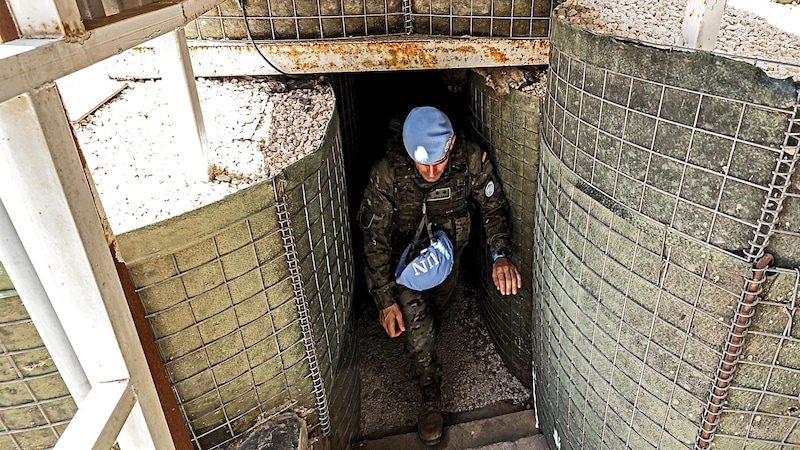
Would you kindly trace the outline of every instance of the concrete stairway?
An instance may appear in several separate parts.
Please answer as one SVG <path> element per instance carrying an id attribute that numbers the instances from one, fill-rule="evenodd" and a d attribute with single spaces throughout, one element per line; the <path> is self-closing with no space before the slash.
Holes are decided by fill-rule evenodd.
<path id="1" fill-rule="evenodd" d="M 445 427 L 444 438 L 438 445 L 430 447 L 424 445 L 418 438 L 416 432 L 410 432 L 359 442 L 354 448 L 358 450 L 415 450 L 446 449 L 469 450 L 547 450 L 548 448 L 544 437 L 535 426 L 536 420 L 533 410 L 525 410 L 497 416 L 455 424 Z"/>

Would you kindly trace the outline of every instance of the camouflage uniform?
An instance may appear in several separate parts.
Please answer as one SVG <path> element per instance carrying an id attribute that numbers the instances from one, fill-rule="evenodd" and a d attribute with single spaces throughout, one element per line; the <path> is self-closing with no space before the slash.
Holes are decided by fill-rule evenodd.
<path id="1" fill-rule="evenodd" d="M 435 349 L 435 334 L 441 314 L 456 284 L 460 257 L 469 240 L 472 205 L 478 205 L 487 238 L 487 249 L 490 255 L 504 247 L 509 247 L 508 204 L 489 160 L 479 146 L 458 136 L 445 171 L 435 183 L 426 182 L 419 173 L 399 139 L 392 140 L 386 155 L 373 166 L 358 215 L 359 224 L 364 232 L 364 250 L 367 285 L 379 311 L 397 303 L 401 310 L 406 327 L 406 346 L 416 376 L 421 382 L 442 375 Z M 441 285 L 424 292 L 419 292 L 395 284 L 394 273 L 403 250 L 413 239 L 422 218 L 422 203 L 427 198 L 428 217 L 434 230 L 443 229 L 453 244 L 455 254 L 453 271 Z"/>

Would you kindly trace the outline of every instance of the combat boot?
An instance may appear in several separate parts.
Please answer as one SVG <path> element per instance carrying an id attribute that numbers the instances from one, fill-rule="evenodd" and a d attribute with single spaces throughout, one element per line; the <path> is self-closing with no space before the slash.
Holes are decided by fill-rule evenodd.
<path id="1" fill-rule="evenodd" d="M 418 420 L 418 434 L 423 443 L 430 446 L 438 444 L 442 437 L 443 418 L 442 411 L 441 383 L 440 379 L 434 377 L 431 382 L 422 386 L 422 393 L 423 401 Z"/>

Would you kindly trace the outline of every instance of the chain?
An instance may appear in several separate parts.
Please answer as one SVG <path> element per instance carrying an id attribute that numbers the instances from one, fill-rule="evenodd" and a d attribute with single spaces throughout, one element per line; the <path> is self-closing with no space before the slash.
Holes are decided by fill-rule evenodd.
<path id="1" fill-rule="evenodd" d="M 286 201 L 284 189 L 285 180 L 273 180 L 278 221 L 284 248 L 296 305 L 298 312 L 303 341 L 309 366 L 312 383 L 312 388 L 316 401 L 320 426 L 324 436 L 330 435 L 330 421 L 327 397 L 318 361 L 307 303 L 307 298 L 296 250 L 291 220 Z"/>

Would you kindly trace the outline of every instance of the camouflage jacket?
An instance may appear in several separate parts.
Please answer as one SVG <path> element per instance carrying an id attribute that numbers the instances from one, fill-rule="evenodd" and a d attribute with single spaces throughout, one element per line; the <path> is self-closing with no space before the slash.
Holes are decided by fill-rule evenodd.
<path id="1" fill-rule="evenodd" d="M 478 206 L 485 232 L 487 249 L 490 255 L 509 244 L 508 203 L 490 161 L 477 144 L 465 140 L 458 136 L 447 167 L 439 180 L 432 183 L 424 181 L 398 139 L 392 140 L 386 155 L 373 166 L 358 214 L 359 225 L 363 231 L 365 266 L 367 286 L 379 310 L 394 304 L 395 271 L 403 250 L 414 238 L 422 217 L 422 204 L 427 198 L 427 211 L 434 230 L 440 229 L 445 231 L 453 244 L 457 259 L 469 240 L 472 206 Z"/>

